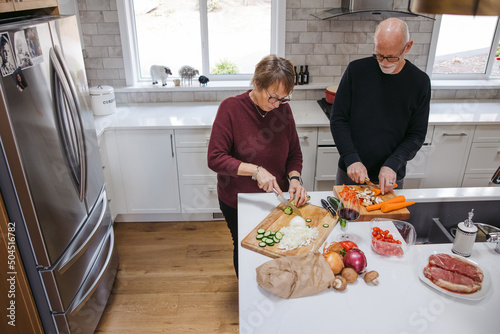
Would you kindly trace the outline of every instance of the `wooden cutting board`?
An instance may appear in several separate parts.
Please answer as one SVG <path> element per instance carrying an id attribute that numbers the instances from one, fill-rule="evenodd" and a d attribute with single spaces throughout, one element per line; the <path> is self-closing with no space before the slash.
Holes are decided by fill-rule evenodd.
<path id="1" fill-rule="evenodd" d="M 395 210 L 384 214 L 381 210 L 376 210 L 368 212 L 364 206 L 361 206 L 360 211 L 360 216 L 357 221 L 369 221 L 374 218 L 384 218 L 400 220 L 408 220 L 410 217 L 410 211 L 406 208 Z M 383 195 L 379 195 L 380 198 L 385 201 L 396 196 L 394 192 L 390 190 L 390 192 Z M 343 186 L 334 186 L 334 194 L 339 198 L 338 194 L 343 188 Z M 364 190 L 369 186 L 351 186 L 358 190 Z"/>
<path id="2" fill-rule="evenodd" d="M 331 215 L 329 211 L 321 207 L 307 203 L 303 206 L 299 208 L 304 219 L 310 218 L 311 222 L 306 224 L 312 227 L 316 227 L 319 233 L 318 238 L 308 245 L 304 246 L 288 251 L 278 249 L 279 243 L 276 243 L 272 246 L 259 247 L 259 240 L 256 239 L 257 234 L 257 230 L 261 228 L 275 232 L 279 230 L 283 227 L 289 226 L 289 222 L 297 215 L 287 215 L 283 213 L 284 206 L 281 204 L 277 207 L 260 223 L 243 239 L 241 243 L 242 247 L 246 248 L 261 254 L 274 258 L 288 256 L 305 255 L 310 252 L 314 252 L 319 249 L 333 229 L 337 222 L 338 218 Z M 324 224 L 328 224 L 328 227 L 323 227 Z"/>

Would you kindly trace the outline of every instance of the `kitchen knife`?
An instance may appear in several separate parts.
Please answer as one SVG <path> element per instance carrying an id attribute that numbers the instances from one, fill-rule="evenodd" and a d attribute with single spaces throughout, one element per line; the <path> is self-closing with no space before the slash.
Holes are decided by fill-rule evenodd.
<path id="1" fill-rule="evenodd" d="M 286 200 L 283 196 L 279 195 L 279 192 L 275 189 L 273 187 L 273 191 L 276 195 L 278 199 L 285 207 L 290 206 L 295 214 L 302 217 L 302 214 L 298 208 L 290 202 Z"/>

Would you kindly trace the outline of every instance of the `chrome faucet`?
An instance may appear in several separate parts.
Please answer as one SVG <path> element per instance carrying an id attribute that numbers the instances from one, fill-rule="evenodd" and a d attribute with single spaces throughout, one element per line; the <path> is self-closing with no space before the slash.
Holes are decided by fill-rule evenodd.
<path id="1" fill-rule="evenodd" d="M 481 225 L 482 224 L 475 224 L 484 234 L 486 237 L 486 241 L 489 242 L 496 242 L 495 252 L 500 253 L 500 232 L 493 232 L 489 233 L 485 230 L 483 228 Z"/>

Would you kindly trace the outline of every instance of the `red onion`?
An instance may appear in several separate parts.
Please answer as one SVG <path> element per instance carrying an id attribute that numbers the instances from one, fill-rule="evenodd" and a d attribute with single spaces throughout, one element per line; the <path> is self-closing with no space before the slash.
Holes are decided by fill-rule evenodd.
<path id="1" fill-rule="evenodd" d="M 360 249 L 356 248 L 353 248 L 346 252 L 346 253 L 343 260 L 344 264 L 345 267 L 349 267 L 355 270 L 358 274 L 364 271 L 364 270 L 367 265 L 367 261 L 365 255 Z"/>

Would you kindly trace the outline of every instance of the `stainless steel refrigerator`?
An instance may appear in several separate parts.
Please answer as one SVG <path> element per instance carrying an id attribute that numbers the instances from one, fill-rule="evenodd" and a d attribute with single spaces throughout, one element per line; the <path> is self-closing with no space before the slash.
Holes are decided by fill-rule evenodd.
<path id="1" fill-rule="evenodd" d="M 107 200 L 101 163 L 89 97 L 81 43 L 75 16 L 63 17 L 51 16 L 0 23 L 1 78 L 0 127 L 1 142 L 0 159 L 0 184 L 10 221 L 15 223 L 18 251 L 23 261 L 45 333 L 94 333 L 108 299 L 118 268 L 118 257 L 114 240 L 113 225 Z"/>

